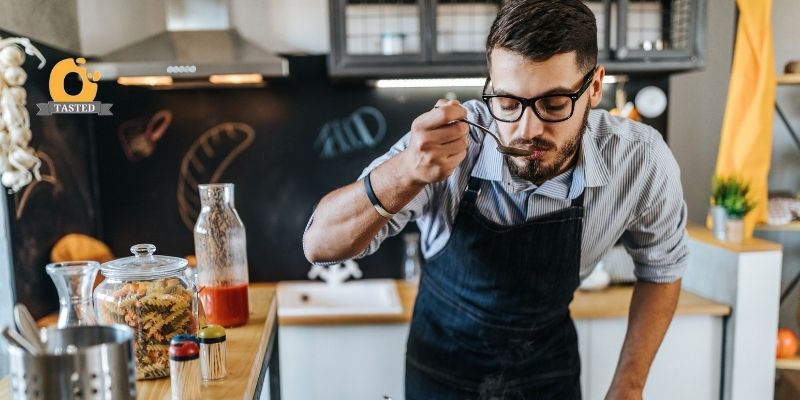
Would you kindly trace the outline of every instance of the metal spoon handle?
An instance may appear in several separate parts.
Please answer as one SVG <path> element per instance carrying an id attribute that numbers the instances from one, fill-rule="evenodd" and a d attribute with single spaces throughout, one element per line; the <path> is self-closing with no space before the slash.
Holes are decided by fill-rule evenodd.
<path id="1" fill-rule="evenodd" d="M 466 119 L 461 119 L 457 121 L 466 123 L 483 131 L 489 135 L 496 141 L 497 145 L 505 147 L 500 140 L 495 134 L 494 132 L 487 128 L 481 125 Z"/>
<path id="2" fill-rule="evenodd" d="M 20 333 L 32 344 L 37 347 L 40 351 L 44 351 L 44 346 L 41 340 L 40 331 L 33 317 L 25 305 L 19 303 L 14 306 L 14 316 L 17 327 Z"/>
<path id="3" fill-rule="evenodd" d="M 23 349 L 31 354 L 36 355 L 42 354 L 36 346 L 32 344 L 19 333 L 15 330 L 8 327 L 5 327 L 2 331 L 2 335 L 6 340 L 10 344 Z"/>
<path id="4" fill-rule="evenodd" d="M 496 133 L 489 129 L 481 125 L 466 119 L 461 119 L 457 121 L 466 123 L 483 131 L 495 140 L 497 148 L 500 153 L 512 156 L 528 156 L 532 153 L 527 150 L 509 146 L 504 145 L 499 138 Z"/>

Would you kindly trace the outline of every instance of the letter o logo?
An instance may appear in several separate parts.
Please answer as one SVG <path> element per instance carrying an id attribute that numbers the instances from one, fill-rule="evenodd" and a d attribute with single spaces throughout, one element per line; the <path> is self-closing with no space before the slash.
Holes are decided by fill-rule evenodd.
<path id="1" fill-rule="evenodd" d="M 56 102 L 90 102 L 94 100 L 97 93 L 97 85 L 95 82 L 100 79 L 100 72 L 95 72 L 89 75 L 85 67 L 81 67 L 77 64 L 85 64 L 86 60 L 84 58 L 70 59 L 63 59 L 54 66 L 49 79 L 49 88 L 52 99 Z M 80 93 L 73 95 L 68 94 L 64 88 L 64 82 L 67 75 L 73 72 L 77 73 L 80 77 L 82 85 Z"/>

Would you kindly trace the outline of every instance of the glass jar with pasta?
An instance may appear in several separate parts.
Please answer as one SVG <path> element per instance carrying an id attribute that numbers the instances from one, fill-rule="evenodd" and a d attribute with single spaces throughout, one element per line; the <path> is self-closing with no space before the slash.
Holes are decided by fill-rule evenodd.
<path id="1" fill-rule="evenodd" d="M 100 270 L 106 279 L 94 290 L 94 303 L 99 323 L 104 324 L 118 323 L 128 325 L 134 332 L 134 344 L 137 379 L 149 379 L 169 376 L 169 347 L 171 338 L 178 334 L 188 334 L 195 335 L 197 331 L 197 302 L 196 290 L 193 283 L 186 279 L 183 273 L 188 261 L 178 257 L 155 255 L 156 246 L 150 244 L 138 244 L 131 247 L 132 256 L 103 263 Z"/>

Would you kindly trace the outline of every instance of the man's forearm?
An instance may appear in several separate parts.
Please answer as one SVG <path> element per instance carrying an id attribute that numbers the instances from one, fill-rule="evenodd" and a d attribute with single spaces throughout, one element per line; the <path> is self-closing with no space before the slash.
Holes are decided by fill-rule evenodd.
<path id="1" fill-rule="evenodd" d="M 628 328 L 615 374 L 609 392 L 608 400 L 639 398 L 644 387 L 651 364 L 673 317 L 678 301 L 681 284 L 680 280 L 667 284 L 658 284 L 646 282 L 637 282 L 634 289 L 629 315 Z"/>
<path id="2" fill-rule="evenodd" d="M 363 182 L 360 180 L 336 190 L 325 196 L 317 206 L 312 224 L 304 235 L 304 243 L 307 258 L 313 262 L 333 261 L 355 257 L 361 253 L 389 220 L 381 216 L 373 207 L 366 194 Z M 424 188 L 424 184 L 412 181 L 405 173 L 404 156 L 402 152 L 377 167 L 371 174 L 371 184 L 376 195 L 386 209 L 393 213 L 399 211 Z"/>

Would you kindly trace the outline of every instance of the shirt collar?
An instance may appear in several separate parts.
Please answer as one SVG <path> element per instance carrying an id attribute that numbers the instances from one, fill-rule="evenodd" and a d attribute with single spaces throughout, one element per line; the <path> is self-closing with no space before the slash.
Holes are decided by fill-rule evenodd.
<path id="1" fill-rule="evenodd" d="M 610 180 L 610 170 L 606 160 L 602 155 L 598 146 L 598 142 L 601 137 L 596 133 L 598 125 L 603 116 L 603 112 L 597 112 L 594 110 L 590 112 L 587 124 L 587 129 L 582 138 L 582 152 L 581 157 L 585 170 L 586 187 L 597 187 L 606 185 Z"/>

